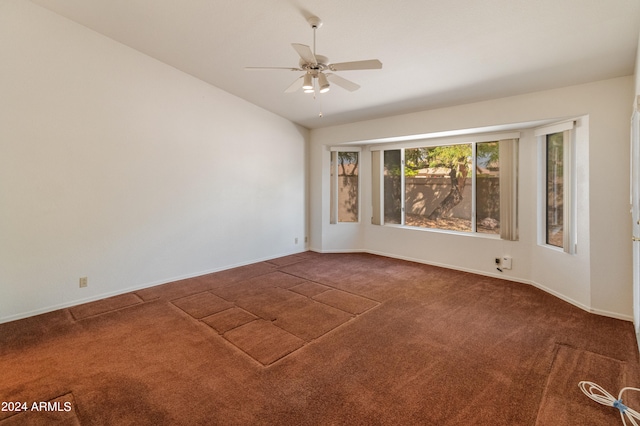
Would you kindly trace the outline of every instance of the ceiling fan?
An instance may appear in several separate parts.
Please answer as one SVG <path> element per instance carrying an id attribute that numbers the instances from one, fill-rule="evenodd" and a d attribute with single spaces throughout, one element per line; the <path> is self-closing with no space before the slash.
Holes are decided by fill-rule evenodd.
<path id="1" fill-rule="evenodd" d="M 245 70 L 269 70 L 280 69 L 292 71 L 304 72 L 305 73 L 295 80 L 285 91 L 287 93 L 294 92 L 301 88 L 307 93 L 314 93 L 317 89 L 319 93 L 324 93 L 330 90 L 330 82 L 335 84 L 349 91 L 354 91 L 360 88 L 359 85 L 333 73 L 338 71 L 355 70 L 382 69 L 382 63 L 376 59 L 337 63 L 331 64 L 326 56 L 319 55 L 315 53 L 316 37 L 316 30 L 322 26 L 322 22 L 318 17 L 312 16 L 307 19 L 307 21 L 313 29 L 313 51 L 309 46 L 292 42 L 292 46 L 300 57 L 298 67 L 246 67 Z"/>

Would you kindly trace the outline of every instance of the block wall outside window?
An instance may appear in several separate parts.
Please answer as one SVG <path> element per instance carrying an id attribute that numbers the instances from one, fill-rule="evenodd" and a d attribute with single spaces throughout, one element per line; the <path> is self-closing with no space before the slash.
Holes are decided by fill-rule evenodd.
<path id="1" fill-rule="evenodd" d="M 359 185 L 360 187 L 359 176 L 360 152 L 346 151 L 332 151 L 330 164 L 331 170 L 331 201 L 330 205 L 331 211 L 331 223 L 348 222 L 359 222 L 359 206 L 360 202 Z"/>
<path id="2" fill-rule="evenodd" d="M 402 163 L 400 150 L 384 151 L 384 169 L 383 174 L 384 178 L 383 182 L 384 190 L 384 223 L 397 224 L 402 224 L 403 214 L 401 191 L 402 191 Z"/>

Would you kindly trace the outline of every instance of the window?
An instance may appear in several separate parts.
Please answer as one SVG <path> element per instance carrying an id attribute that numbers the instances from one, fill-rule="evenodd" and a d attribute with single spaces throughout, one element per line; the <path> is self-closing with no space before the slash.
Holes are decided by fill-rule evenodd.
<path id="1" fill-rule="evenodd" d="M 401 190 L 403 181 L 402 176 L 402 163 L 400 150 L 393 150 L 389 151 L 384 151 L 384 185 L 384 223 L 402 224 L 403 215 L 402 214 L 403 209 L 402 204 Z"/>
<path id="2" fill-rule="evenodd" d="M 500 151 L 499 142 L 476 143 L 476 165 L 475 169 L 476 173 L 476 232 L 492 234 L 500 233 L 501 216 L 500 177 Z"/>
<path id="3" fill-rule="evenodd" d="M 392 224 L 423 228 L 499 235 L 504 239 L 517 240 L 517 210 L 516 206 L 517 172 L 517 139 L 499 140 L 382 150 L 383 155 L 372 153 L 372 168 L 382 167 L 382 179 L 377 181 L 374 173 L 373 191 L 376 195 L 382 185 L 381 193 L 383 202 L 383 220 L 378 220 L 375 213 L 372 223 L 377 224 Z"/>
<path id="4" fill-rule="evenodd" d="M 559 247 L 563 247 L 563 224 L 564 220 L 563 209 L 564 190 L 563 187 L 564 174 L 563 167 L 563 160 L 564 132 L 557 133 L 546 135 L 546 204 L 545 208 L 546 212 L 545 243 L 551 245 Z"/>
<path id="5" fill-rule="evenodd" d="M 575 195 L 573 190 L 575 177 L 573 173 L 573 151 L 572 132 L 575 123 L 571 121 L 548 126 L 536 130 L 535 134 L 539 139 L 539 172 L 540 178 L 538 202 L 539 206 L 538 222 L 539 226 L 538 240 L 540 244 L 559 248 L 568 253 L 574 253 L 576 240 L 574 231 L 575 213 L 573 209 Z"/>
<path id="6" fill-rule="evenodd" d="M 356 151 L 331 151 L 331 223 L 346 222 L 359 222 L 359 161 L 360 153 Z"/>
<path id="7" fill-rule="evenodd" d="M 405 149 L 405 189 L 404 193 L 405 201 L 405 224 L 409 226 L 444 229 L 460 231 L 472 231 L 472 196 L 471 192 L 473 165 L 472 144 L 458 144 L 423 148 Z"/>

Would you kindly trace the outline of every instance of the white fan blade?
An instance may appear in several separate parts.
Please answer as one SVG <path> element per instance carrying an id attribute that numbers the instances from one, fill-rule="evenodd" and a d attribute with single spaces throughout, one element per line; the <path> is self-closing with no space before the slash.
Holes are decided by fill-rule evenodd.
<path id="1" fill-rule="evenodd" d="M 296 91 L 301 88 L 304 82 L 304 76 L 305 75 L 301 76 L 292 83 L 285 91 L 285 93 L 291 93 Z"/>
<path id="2" fill-rule="evenodd" d="M 245 67 L 245 70 L 250 70 L 248 71 L 257 70 L 282 70 L 299 71 L 303 71 L 303 70 L 299 68 L 285 67 Z"/>
<path id="3" fill-rule="evenodd" d="M 317 61 L 315 56 L 309 46 L 304 45 L 295 43 L 291 43 L 293 47 L 302 59 L 307 63 L 316 65 Z"/>
<path id="4" fill-rule="evenodd" d="M 335 74 L 327 73 L 326 76 L 329 81 L 347 90 L 353 92 L 361 87 L 357 84 L 343 78 Z"/>
<path id="5" fill-rule="evenodd" d="M 347 62 L 332 64 L 329 65 L 328 68 L 333 71 L 354 70 L 380 69 L 382 69 L 382 63 L 377 59 L 368 60 Z"/>

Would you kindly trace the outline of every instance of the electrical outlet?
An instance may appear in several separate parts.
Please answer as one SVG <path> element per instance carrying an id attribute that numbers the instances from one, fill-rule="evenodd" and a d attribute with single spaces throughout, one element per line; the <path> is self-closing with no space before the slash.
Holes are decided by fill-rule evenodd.
<path id="1" fill-rule="evenodd" d="M 298 244 L 298 239 L 296 236 L 295 240 L 295 244 Z"/>
<path id="2" fill-rule="evenodd" d="M 503 256 L 502 261 L 503 269 L 509 270 L 512 269 L 512 258 L 509 256 Z"/>
<path id="3" fill-rule="evenodd" d="M 82 288 L 87 287 L 88 285 L 88 277 L 81 277 L 79 280 L 79 287 Z"/>
<path id="4" fill-rule="evenodd" d="M 308 241 L 308 237 L 305 236 L 304 241 L 306 244 Z"/>
<path id="5" fill-rule="evenodd" d="M 495 258 L 495 263 L 496 265 L 500 265 L 501 263 L 501 259 L 499 258 Z"/>

